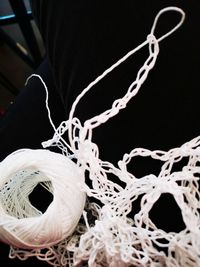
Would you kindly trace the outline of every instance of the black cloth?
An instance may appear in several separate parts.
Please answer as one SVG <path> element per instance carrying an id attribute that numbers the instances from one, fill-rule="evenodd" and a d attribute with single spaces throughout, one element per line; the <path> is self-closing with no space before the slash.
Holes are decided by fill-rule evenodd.
<path id="1" fill-rule="evenodd" d="M 32 7 L 34 15 L 46 47 L 47 57 L 38 72 L 43 74 L 50 92 L 50 108 L 56 125 L 68 116 L 72 104 L 78 94 L 93 80 L 107 68 L 130 50 L 144 41 L 151 28 L 155 16 L 161 8 L 174 5 L 182 8 L 186 13 L 186 19 L 182 27 L 170 37 L 160 43 L 160 53 L 155 67 L 152 71 L 136 97 L 130 101 L 126 109 L 122 110 L 118 115 L 94 130 L 93 139 L 99 146 L 101 159 L 110 161 L 115 164 L 122 158 L 123 154 L 136 147 L 167 150 L 178 146 L 200 134 L 199 111 L 200 93 L 199 89 L 200 35 L 199 20 L 200 4 L 198 0 L 183 1 L 169 0 L 165 1 L 101 0 L 62 0 L 58 1 L 52 0 L 32 0 Z M 0 123 L 0 155 L 1 161 L 6 155 L 19 148 L 41 148 L 41 142 L 51 137 L 53 132 L 48 120 L 44 103 L 45 99 L 45 92 L 39 80 L 34 78 L 23 90 Z M 87 119 L 109 108 L 114 100 L 124 95 L 130 83 L 135 79 L 137 72 L 149 53 L 146 46 L 97 85 L 81 100 L 75 115 L 83 122 Z M 167 231 L 179 231 L 184 228 L 180 212 L 171 196 L 165 194 L 153 208 L 151 216 L 156 225 Z M 137 158 L 130 163 L 129 169 L 138 177 L 151 173 L 158 174 L 161 167 L 160 163 L 148 158 Z M 158 36 L 164 33 L 176 24 L 180 17 L 174 12 L 162 16 L 158 24 L 156 32 Z M 8 260 L 5 266 L 22 266 L 21 262 Z M 45 265 L 44 263 L 38 262 L 36 266 Z M 181 168 L 181 163 L 175 167 Z M 140 205 L 137 202 L 135 209 Z M 33 262 L 30 259 L 28 266 Z"/>

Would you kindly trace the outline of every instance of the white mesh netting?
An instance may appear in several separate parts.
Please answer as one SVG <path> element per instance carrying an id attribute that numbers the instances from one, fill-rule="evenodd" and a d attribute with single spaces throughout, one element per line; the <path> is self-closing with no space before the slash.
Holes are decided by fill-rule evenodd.
<path id="1" fill-rule="evenodd" d="M 200 266 L 200 236 L 199 201 L 200 147 L 200 136 L 177 148 L 166 151 L 152 151 L 142 148 L 135 148 L 114 166 L 112 163 L 103 161 L 99 158 L 98 146 L 92 142 L 92 130 L 118 113 L 138 91 L 155 63 L 159 50 L 159 42 L 171 34 L 183 23 L 184 13 L 181 9 L 174 7 L 169 7 L 160 11 L 156 17 L 152 29 L 145 42 L 130 52 L 108 69 L 87 87 L 82 92 L 76 99 L 72 107 L 68 121 L 65 121 L 56 129 L 51 119 L 48 104 L 48 90 L 40 77 L 33 75 L 41 79 L 47 93 L 46 105 L 48 110 L 49 118 L 55 132 L 53 138 L 43 143 L 43 147 L 55 146 L 60 148 L 65 158 L 76 160 L 76 166 L 81 173 L 87 173 L 91 182 L 91 187 L 84 183 L 76 184 L 79 192 L 97 200 L 98 204 L 86 202 L 85 208 L 80 204 L 85 202 L 76 195 L 79 209 L 79 215 L 80 221 L 74 220 L 73 230 L 67 235 L 63 235 L 58 242 L 50 245 L 43 240 L 42 246 L 38 247 L 24 246 L 12 246 L 17 241 L 3 240 L 11 245 L 10 256 L 25 259 L 31 256 L 36 256 L 39 260 L 44 260 L 55 266 L 121 267 L 136 266 L 155 267 Z M 125 96 L 115 101 L 110 109 L 97 116 L 86 121 L 82 127 L 78 118 L 74 118 L 74 112 L 79 101 L 92 87 L 133 54 L 146 45 L 149 47 L 149 56 L 138 73 L 136 79 L 130 86 Z M 32 172 L 26 171 L 27 180 L 20 179 L 21 175 L 14 176 L 17 183 L 12 177 L 1 183 L 1 205 L 0 210 L 2 214 L 9 213 L 10 217 L 18 218 L 18 221 L 34 216 L 35 209 L 29 203 L 28 196 L 35 185 L 36 181 L 42 182 L 47 181 L 40 177 L 41 173 L 47 177 L 46 172 L 51 176 L 47 166 L 45 170 L 37 169 L 38 180 L 32 180 Z M 168 193 L 172 195 L 181 211 L 185 229 L 178 233 L 165 231 L 158 228 L 151 220 L 149 214 L 153 206 L 163 193 Z M 150 157 L 163 163 L 158 176 L 151 174 L 138 178 L 128 171 L 127 166 L 131 159 L 138 156 L 143 157 Z M 157 22 L 161 14 L 168 11 L 178 11 L 181 15 L 181 20 L 171 31 L 159 38 L 155 37 L 154 33 Z M 141 198 L 140 209 L 133 218 L 128 217 L 130 212 L 139 198 Z M 45 212 L 42 216 L 46 215 L 47 220 L 45 225 L 40 225 L 40 232 L 55 226 Z M 180 171 L 174 171 L 173 166 L 184 158 L 188 161 Z M 10 221 L 0 220 L 1 233 L 8 229 Z M 66 221 L 62 219 L 62 224 L 54 228 L 55 233 L 64 227 Z M 48 178 L 53 183 L 45 185 L 54 195 L 55 192 L 52 188 L 54 180 Z M 66 191 L 58 189 L 58 195 L 62 196 L 65 203 Z M 69 144 L 62 137 L 65 132 L 68 132 Z M 58 214 L 54 208 L 51 215 L 55 218 Z M 54 181 L 62 184 L 63 180 L 58 177 Z M 34 231 L 26 233 L 30 237 L 34 236 Z M 18 206 L 13 203 L 13 199 L 18 199 Z M 68 206 L 74 203 L 68 198 Z M 59 167 L 55 167 L 54 176 Z M 67 213 L 63 205 L 63 212 Z M 18 232 L 18 238 L 22 236 Z M 7 190 L 8 185 L 11 189 Z M 15 189 L 12 188 L 15 183 Z"/>

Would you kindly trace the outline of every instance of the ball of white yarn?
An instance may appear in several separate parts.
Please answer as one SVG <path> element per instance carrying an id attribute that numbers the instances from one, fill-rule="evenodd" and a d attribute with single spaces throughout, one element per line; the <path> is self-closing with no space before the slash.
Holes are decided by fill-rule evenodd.
<path id="1" fill-rule="evenodd" d="M 41 149 L 35 150 L 26 149 L 19 150 L 10 155 L 0 163 L 0 240 L 15 247 L 22 248 L 45 248 L 57 243 L 72 234 L 77 225 L 84 208 L 86 195 L 80 188 L 81 183 L 84 183 L 84 175 L 74 162 L 60 154 Z M 38 183 L 44 183 L 44 185 L 53 195 L 53 200 L 43 214 L 30 203 L 29 198 L 30 194 Z M 42 196 L 38 198 L 42 200 Z"/>

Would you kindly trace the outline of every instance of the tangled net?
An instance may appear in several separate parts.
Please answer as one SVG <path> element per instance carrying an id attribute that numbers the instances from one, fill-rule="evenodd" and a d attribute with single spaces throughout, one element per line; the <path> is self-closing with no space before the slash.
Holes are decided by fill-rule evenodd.
<path id="1" fill-rule="evenodd" d="M 73 230 L 67 235 L 63 235 L 58 242 L 46 245 L 44 241 L 41 246 L 19 246 L 7 239 L 1 239 L 11 245 L 10 256 L 24 259 L 35 255 L 38 259 L 47 261 L 55 267 L 64 266 L 117 267 L 143 267 L 168 267 L 189 266 L 193 267 L 200 266 L 200 221 L 199 217 L 200 201 L 199 185 L 198 185 L 200 170 L 200 136 L 186 143 L 180 147 L 165 151 L 156 150 L 152 151 L 142 148 L 135 148 L 129 154 L 125 154 L 116 167 L 110 162 L 102 161 L 99 157 L 98 146 L 92 142 L 92 130 L 116 115 L 121 109 L 125 108 L 130 99 L 135 96 L 155 63 L 159 52 L 159 42 L 175 31 L 183 22 L 185 14 L 181 9 L 174 7 L 169 7 L 160 11 L 156 17 L 152 29 L 145 42 L 130 52 L 113 65 L 82 91 L 73 104 L 67 121 L 63 121 L 57 129 L 52 122 L 48 105 L 48 91 L 42 79 L 36 75 L 43 83 L 47 93 L 46 104 L 50 121 L 55 131 L 53 138 L 43 143 L 43 147 L 55 146 L 61 149 L 63 156 L 69 160 L 74 160 L 80 173 L 88 173 L 91 183 L 91 187 L 84 183 L 78 184 L 79 192 L 86 193 L 90 197 L 97 199 L 100 205 L 86 201 L 85 208 L 79 209 L 79 223 L 74 221 Z M 81 98 L 97 83 L 133 54 L 147 44 L 149 47 L 149 56 L 138 73 L 136 79 L 129 87 L 125 96 L 115 101 L 110 109 L 88 120 L 82 125 L 78 118 L 73 117 L 76 107 Z M 149 213 L 155 203 L 164 192 L 172 195 L 181 211 L 185 229 L 178 233 L 165 231 L 159 228 L 150 220 Z M 5 188 L 5 182 L 1 183 L 0 195 L 1 199 L 0 212 L 1 216 L 7 212 L 10 216 L 18 217 L 19 222 L 24 216 L 31 220 L 32 213 L 23 214 L 23 209 L 27 210 L 30 205 L 27 197 L 35 185 L 35 173 L 31 173 L 33 177 L 27 174 L 26 186 L 22 183 L 19 189 L 9 191 L 16 192 L 16 198 L 20 198 L 18 192 L 23 196 L 18 206 L 9 200 L 10 196 Z M 163 163 L 158 176 L 151 174 L 139 179 L 127 170 L 127 166 L 132 159 L 137 156 L 144 157 L 150 157 Z M 178 11 L 181 15 L 181 20 L 171 31 L 159 38 L 155 37 L 154 33 L 157 22 L 161 14 L 168 11 Z M 131 219 L 129 215 L 135 202 L 140 197 L 140 211 Z M 173 171 L 173 166 L 184 158 L 188 160 L 186 165 L 179 171 Z M 8 221 L 0 219 L 0 234 L 8 228 Z M 62 137 L 67 131 L 69 143 Z M 53 194 L 52 185 L 46 185 Z M 10 188 L 15 184 L 11 178 Z M 36 180 L 43 183 L 44 179 L 40 178 Z M 117 181 L 121 181 L 126 186 L 122 186 Z M 10 213 L 14 206 L 15 213 Z M 44 227 L 52 227 L 51 223 Z M 57 210 L 52 210 L 55 216 Z M 43 170 L 44 175 L 48 169 Z M 66 196 L 63 190 L 62 196 Z M 28 234 L 34 235 L 34 231 Z M 115 175 L 116 180 L 112 181 Z M 0 166 L 4 164 L 3 160 Z M 82 214 L 80 219 L 80 210 Z"/>

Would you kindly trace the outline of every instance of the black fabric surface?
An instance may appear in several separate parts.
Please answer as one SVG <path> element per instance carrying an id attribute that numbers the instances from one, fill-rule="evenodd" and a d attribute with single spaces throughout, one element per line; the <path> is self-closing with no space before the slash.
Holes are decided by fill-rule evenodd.
<path id="1" fill-rule="evenodd" d="M 161 8 L 174 5 L 182 8 L 186 13 L 186 19 L 183 26 L 171 36 L 160 43 L 160 53 L 155 67 L 151 72 L 147 80 L 136 97 L 130 101 L 126 109 L 110 120 L 105 124 L 94 130 L 93 140 L 98 144 L 100 151 L 100 158 L 115 163 L 122 158 L 123 154 L 136 147 L 167 150 L 178 146 L 200 134 L 199 112 L 200 94 L 199 86 L 200 54 L 200 35 L 199 20 L 200 4 L 199 0 L 181 1 L 170 0 L 164 1 L 140 1 L 128 0 L 124 1 L 104 0 L 62 0 L 58 1 L 52 0 L 33 0 L 32 4 L 34 14 L 45 43 L 47 54 L 47 58 L 38 71 L 42 74 L 48 86 L 50 93 L 50 108 L 56 125 L 68 116 L 72 104 L 79 92 L 107 68 L 126 53 L 144 41 L 151 28 L 155 16 Z M 23 90 L 0 124 L 0 160 L 13 151 L 19 148 L 41 148 L 41 142 L 51 137 L 53 132 L 48 120 L 44 103 L 45 99 L 45 92 L 39 80 L 33 79 Z M 81 101 L 75 115 L 83 121 L 109 108 L 114 100 L 123 96 L 130 83 L 135 79 L 137 72 L 147 56 L 148 48 L 146 47 L 133 56 L 105 79 L 93 88 Z M 179 231 L 184 228 L 180 212 L 171 196 L 163 195 L 152 211 L 151 216 L 156 225 L 167 231 Z M 160 163 L 152 160 L 138 158 L 131 162 L 129 169 L 138 177 L 151 173 L 159 174 Z M 162 16 L 156 31 L 158 36 L 166 32 L 177 23 L 179 16 L 173 12 Z M 32 261 L 22 263 L 17 260 L 3 260 L 5 266 L 45 266 L 44 263 Z M 2 249 L 0 260 L 6 257 Z"/>

